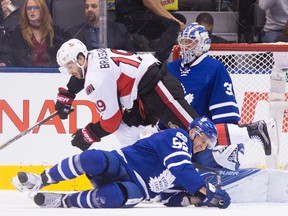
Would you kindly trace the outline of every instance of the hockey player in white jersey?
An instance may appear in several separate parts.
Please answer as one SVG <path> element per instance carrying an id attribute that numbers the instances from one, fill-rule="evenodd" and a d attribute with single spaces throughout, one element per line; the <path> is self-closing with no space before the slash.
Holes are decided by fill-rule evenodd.
<path id="1" fill-rule="evenodd" d="M 186 99 L 191 106 L 197 111 L 199 115 L 204 115 L 210 118 L 215 124 L 218 130 L 219 135 L 218 140 L 218 145 L 214 151 L 207 150 L 199 154 L 199 162 L 207 166 L 219 167 L 219 164 L 224 167 L 232 170 L 236 170 L 240 167 L 237 155 L 244 152 L 244 144 L 248 142 L 250 138 L 257 138 L 262 144 L 266 155 L 271 155 L 271 144 L 266 124 L 263 120 L 251 124 L 241 125 L 237 125 L 240 119 L 240 115 L 235 95 L 231 78 L 223 64 L 219 61 L 206 55 L 210 48 L 211 41 L 208 32 L 205 27 L 197 23 L 193 23 L 184 29 L 179 36 L 178 40 L 180 47 L 180 54 L 181 58 L 172 62 L 167 64 L 167 68 L 170 73 L 180 81 L 183 87 Z"/>
<path id="2" fill-rule="evenodd" d="M 154 134 L 147 138 L 141 139 L 134 144 L 118 150 L 110 151 L 95 150 L 95 149 L 83 151 L 81 154 L 72 156 L 61 161 L 50 169 L 46 169 L 41 175 L 24 172 L 19 172 L 11 181 L 19 191 L 29 191 L 35 195 L 34 202 L 41 207 L 59 208 L 64 207 L 93 208 L 122 208 L 132 207 L 144 200 L 149 200 L 160 194 L 162 198 L 162 203 L 166 206 L 180 207 L 195 204 L 199 206 L 205 206 L 223 208 L 227 208 L 230 204 L 230 197 L 224 190 L 214 187 L 211 183 L 206 184 L 202 177 L 195 169 L 191 161 L 194 155 L 206 148 L 213 148 L 217 141 L 217 130 L 212 122 L 206 117 L 197 117 L 190 125 L 187 131 L 179 128 L 169 129 Z M 48 185 L 75 178 L 83 174 L 89 175 L 95 189 L 78 192 L 64 194 L 60 193 L 38 193 L 39 190 Z"/>
<path id="3" fill-rule="evenodd" d="M 82 129 L 77 130 L 72 141 L 72 145 L 84 150 L 88 149 L 92 143 L 100 141 L 102 137 L 115 132 L 121 124 L 137 127 L 141 125 L 155 124 L 160 119 L 164 122 L 167 127 L 179 127 L 187 130 L 189 124 L 198 115 L 194 110 L 187 102 L 184 98 L 183 90 L 178 80 L 168 73 L 166 67 L 161 67 L 158 60 L 151 54 L 137 55 L 127 51 L 111 49 L 96 49 L 88 52 L 85 45 L 80 41 L 76 39 L 71 39 L 63 44 L 58 51 L 57 56 L 57 60 L 61 71 L 66 71 L 73 76 L 82 82 L 82 86 L 78 86 L 76 91 L 72 92 L 63 88 L 59 88 L 59 93 L 57 99 L 56 108 L 59 112 L 60 119 L 65 119 L 71 111 L 71 104 L 77 93 L 84 88 L 91 101 L 95 104 L 100 115 L 100 120 L 95 123 L 90 123 Z"/>

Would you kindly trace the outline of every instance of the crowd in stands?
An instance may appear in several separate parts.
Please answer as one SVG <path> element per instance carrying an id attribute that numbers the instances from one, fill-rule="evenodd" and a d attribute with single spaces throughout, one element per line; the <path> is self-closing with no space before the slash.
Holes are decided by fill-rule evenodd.
<path id="1" fill-rule="evenodd" d="M 288 1 L 286 0 L 259 0 L 259 6 L 264 12 L 265 10 L 265 15 L 266 21 L 264 26 L 263 29 L 261 37 L 261 42 L 266 43 L 279 41 L 279 37 L 282 33 L 286 34 L 285 33 L 284 29 L 287 22 L 288 12 Z M 287 34 L 286 36 L 286 41 L 287 39 Z"/>
<path id="2" fill-rule="evenodd" d="M 214 21 L 211 11 L 239 11 L 239 34 L 250 35 L 238 42 L 258 42 L 267 43 L 281 41 L 288 42 L 288 0 L 244 0 L 200 1 L 178 0 L 178 11 L 168 11 L 159 0 L 115 0 L 115 20 L 107 20 L 107 47 L 135 52 L 144 51 L 154 52 L 155 57 L 162 62 L 168 59 L 175 44 L 179 33 L 188 23 L 181 11 L 201 11 L 195 21 L 206 27 L 213 43 L 232 43 L 226 39 L 217 36 L 213 33 Z M 64 0 L 1 0 L 0 15 L 0 66 L 27 67 L 57 67 L 56 58 L 56 53 L 59 47 L 70 38 L 76 38 L 80 40 L 90 49 L 101 48 L 99 31 L 100 21 L 99 16 L 100 0 L 77 0 L 77 11 L 66 11 L 69 7 L 63 7 L 64 4 L 74 5 L 76 1 Z M 254 19 L 252 10 L 257 6 L 263 11 L 264 26 L 259 31 L 259 39 L 250 40 L 254 31 L 250 21 Z M 70 23 L 65 26 L 57 24 L 53 18 L 59 15 L 59 10 L 63 16 L 63 20 L 69 20 L 71 16 L 79 22 L 74 25 Z M 57 10 L 57 6 L 62 8 Z M 246 11 L 250 11 L 248 16 Z"/>

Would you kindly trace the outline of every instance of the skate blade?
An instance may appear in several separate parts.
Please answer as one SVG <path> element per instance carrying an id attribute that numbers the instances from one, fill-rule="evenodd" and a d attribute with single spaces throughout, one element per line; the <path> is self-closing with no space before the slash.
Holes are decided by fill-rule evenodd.
<path id="1" fill-rule="evenodd" d="M 38 190 L 32 190 L 22 185 L 22 184 L 19 180 L 18 176 L 16 176 L 12 178 L 11 181 L 12 185 L 19 191 L 22 193 L 27 192 L 28 192 L 28 198 L 32 199 L 32 198 L 36 197 L 35 196 L 38 192 Z"/>
<path id="2" fill-rule="evenodd" d="M 18 176 L 16 176 L 12 178 L 11 181 L 11 182 L 16 189 L 21 192 L 25 192 L 30 190 L 26 188 L 28 187 L 23 186 L 21 182 L 19 180 Z"/>

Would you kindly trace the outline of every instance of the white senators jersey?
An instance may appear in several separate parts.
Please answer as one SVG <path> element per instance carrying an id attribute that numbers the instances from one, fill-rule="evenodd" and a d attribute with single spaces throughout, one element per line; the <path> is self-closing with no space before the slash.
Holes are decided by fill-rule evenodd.
<path id="1" fill-rule="evenodd" d="M 151 65 L 152 65 L 159 61 L 151 54 L 147 54 L 137 55 L 127 51 L 110 49 L 96 49 L 89 52 L 88 59 L 88 65 L 85 80 L 84 88 L 91 101 L 95 103 L 100 116 L 100 124 L 105 131 L 112 133 L 119 127 L 122 117 L 122 109 L 129 109 L 133 107 L 133 102 L 137 97 L 138 85 L 141 79 Z"/>

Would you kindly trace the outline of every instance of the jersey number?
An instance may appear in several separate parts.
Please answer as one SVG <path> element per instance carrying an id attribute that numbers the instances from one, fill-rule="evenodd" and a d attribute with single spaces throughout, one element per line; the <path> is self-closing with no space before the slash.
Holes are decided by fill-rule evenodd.
<path id="1" fill-rule="evenodd" d="M 224 83 L 224 88 L 226 88 L 226 91 L 225 91 L 227 95 L 233 95 L 232 86 L 232 84 L 227 82 Z"/>
<path id="2" fill-rule="evenodd" d="M 111 52 L 118 54 L 121 54 L 123 56 L 123 55 L 128 56 L 127 58 L 123 57 L 112 57 L 111 58 L 118 67 L 120 63 L 122 63 L 127 64 L 132 66 L 138 68 L 140 64 L 140 62 L 138 62 L 132 59 L 128 58 L 128 57 L 133 55 L 133 53 L 124 51 L 123 50 L 119 50 L 111 49 Z M 141 59 L 139 56 L 139 60 L 141 61 Z"/>
<path id="3" fill-rule="evenodd" d="M 181 149 L 187 152 L 188 152 L 188 148 L 186 143 L 187 141 L 187 137 L 182 134 L 183 133 L 177 132 L 176 136 L 172 138 L 172 147 L 177 149 Z"/>

